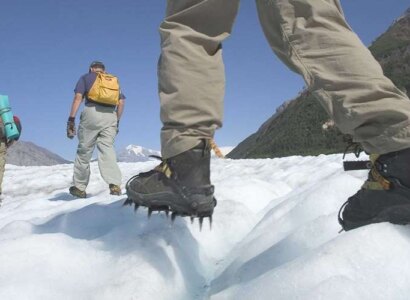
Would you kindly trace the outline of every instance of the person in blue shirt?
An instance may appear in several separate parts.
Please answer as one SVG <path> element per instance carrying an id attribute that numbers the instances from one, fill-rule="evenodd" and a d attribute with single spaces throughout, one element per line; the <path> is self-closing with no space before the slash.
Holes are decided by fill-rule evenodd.
<path id="1" fill-rule="evenodd" d="M 117 195 L 121 195 L 121 173 L 117 163 L 114 145 L 115 138 L 118 132 L 118 127 L 122 113 L 123 113 L 125 96 L 120 92 L 117 105 L 102 104 L 88 98 L 88 93 L 96 80 L 98 72 L 105 73 L 105 67 L 103 63 L 99 61 L 95 61 L 90 64 L 89 72 L 79 78 L 73 93 L 75 93 L 67 125 L 67 137 L 71 139 L 76 135 L 75 117 L 82 102 L 85 100 L 85 104 L 84 109 L 81 114 L 78 130 L 78 136 L 79 142 L 74 165 L 73 186 L 70 187 L 69 192 L 74 196 L 81 198 L 86 198 L 86 188 L 89 182 L 90 172 L 90 162 L 95 147 L 97 147 L 98 153 L 98 163 L 100 172 L 102 177 L 109 187 L 110 194 Z"/>

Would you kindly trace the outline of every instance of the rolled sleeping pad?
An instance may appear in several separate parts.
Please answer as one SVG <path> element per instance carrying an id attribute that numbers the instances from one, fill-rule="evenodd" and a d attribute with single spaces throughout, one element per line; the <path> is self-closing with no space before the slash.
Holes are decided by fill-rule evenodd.
<path id="1" fill-rule="evenodd" d="M 8 139 L 17 139 L 19 136 L 19 132 L 13 118 L 13 114 L 10 107 L 9 102 L 8 96 L 4 95 L 0 95 L 0 115 L 4 125 L 6 137 Z"/>

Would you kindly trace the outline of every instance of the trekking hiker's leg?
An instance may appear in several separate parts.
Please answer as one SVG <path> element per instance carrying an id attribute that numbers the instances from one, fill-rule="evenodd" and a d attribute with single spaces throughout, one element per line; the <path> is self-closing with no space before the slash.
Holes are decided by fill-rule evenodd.
<path id="1" fill-rule="evenodd" d="M 346 22 L 339 1 L 335 0 L 321 1 L 312 0 L 300 1 L 278 0 L 257 0 L 258 11 L 263 30 L 272 49 L 292 70 L 303 75 L 309 89 L 321 103 L 342 132 L 353 136 L 354 141 L 360 143 L 367 153 L 382 154 L 373 164 L 374 168 L 389 166 L 389 171 L 380 170 L 380 175 L 392 181 L 398 180 L 401 184 L 410 188 L 410 175 L 406 171 L 410 162 L 409 150 L 404 150 L 410 148 L 410 102 L 407 96 L 402 92 L 384 75 L 380 66 Z M 396 222 L 397 218 L 385 213 L 385 208 L 400 205 L 403 212 L 403 206 L 410 206 L 410 191 L 397 185 L 387 190 L 375 190 L 376 184 L 367 184 L 351 198 L 344 212 L 344 219 L 351 225 L 344 225 L 345 230 L 375 222 L 387 221 Z M 410 222 L 410 210 L 399 218 L 402 223 L 405 216 Z M 375 175 L 370 173 L 368 182 L 376 182 Z"/>
<path id="2" fill-rule="evenodd" d="M 1 141 L 0 144 L 0 196 L 2 193 L 2 184 L 4 176 L 6 160 L 7 147 L 5 142 Z M 1 203 L 1 199 L 0 201 Z"/>
<path id="3" fill-rule="evenodd" d="M 209 141 L 213 138 L 215 130 L 222 126 L 223 101 L 225 85 L 225 78 L 221 44 L 230 34 L 239 5 L 239 0 L 193 0 L 177 1 L 169 0 L 166 17 L 160 26 L 161 50 L 158 73 L 162 128 L 161 133 L 161 143 L 163 162 L 159 167 L 149 172 L 140 174 L 127 184 L 127 194 L 136 204 L 151 207 L 165 206 L 177 214 L 202 217 L 211 216 L 216 202 L 213 197 L 213 187 L 210 183 L 210 150 Z"/>
<path id="4" fill-rule="evenodd" d="M 195 0 L 175 1 L 169 0 L 166 17 L 160 26 L 161 46 L 161 54 L 158 73 L 159 85 L 159 92 L 161 103 L 161 119 L 163 123 L 161 134 L 162 156 L 168 158 L 188 150 L 199 144 L 201 139 L 212 139 L 214 131 L 222 125 L 223 103 L 225 84 L 225 78 L 221 44 L 230 34 L 239 4 L 239 0 Z"/>
<path id="5" fill-rule="evenodd" d="M 121 186 L 121 172 L 118 166 L 117 161 L 114 145 L 114 142 L 116 134 L 116 120 L 113 119 L 112 126 L 107 127 L 100 132 L 97 138 L 98 160 L 98 164 L 101 175 L 104 180 L 107 184 L 113 184 L 117 186 Z"/>
<path id="6" fill-rule="evenodd" d="M 81 114 L 79 127 L 78 132 L 78 136 L 79 142 L 77 150 L 77 153 L 74 164 L 74 173 L 73 178 L 74 186 L 80 190 L 84 192 L 89 182 L 90 172 L 90 162 L 93 152 L 97 138 L 98 132 L 94 124 L 95 120 L 94 115 L 95 115 L 92 111 L 93 108 L 86 107 Z"/>
<path id="7" fill-rule="evenodd" d="M 355 141 L 361 143 L 367 152 L 381 154 L 410 147 L 410 102 L 406 95 L 397 88 L 389 79 L 385 77 L 379 64 L 351 29 L 345 20 L 338 1 L 318 1 L 314 0 L 300 1 L 278 0 L 273 1 L 263 0 L 257 0 L 259 15 L 266 36 L 272 48 L 290 68 L 303 75 L 310 91 L 316 96 L 342 132 L 353 136 Z"/>

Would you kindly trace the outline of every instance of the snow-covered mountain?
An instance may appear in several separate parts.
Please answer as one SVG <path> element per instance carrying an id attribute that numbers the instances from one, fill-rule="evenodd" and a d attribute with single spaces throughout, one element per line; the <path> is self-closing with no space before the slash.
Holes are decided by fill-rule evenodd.
<path id="1" fill-rule="evenodd" d="M 0 209 L 0 299 L 28 299 L 32 300 L 65 299 L 157 299 L 166 300 L 273 299 L 278 300 L 355 299 L 359 300 L 409 299 L 410 291 L 410 226 L 402 226 L 385 223 L 369 225 L 352 231 L 339 233 L 340 227 L 337 221 L 338 210 L 345 200 L 359 189 L 367 175 L 366 171 L 343 172 L 341 155 L 321 155 L 316 157 L 289 157 L 277 159 L 251 159 L 245 160 L 213 159 L 211 167 L 218 205 L 215 210 L 212 231 L 206 224 L 200 233 L 197 220 L 192 226 L 187 218 L 177 218 L 173 224 L 164 214 L 154 214 L 148 220 L 147 210 L 140 208 L 135 214 L 132 208 L 122 206 L 126 196 L 110 196 L 107 186 L 99 174 L 97 163 L 91 163 L 91 176 L 87 199 L 75 199 L 67 193 L 72 177 L 72 165 L 62 165 L 43 167 L 19 167 L 7 164 L 3 186 L 4 202 Z M 157 161 L 134 163 L 120 163 L 124 183 L 132 176 L 140 172 L 150 170 Z"/>
<path id="2" fill-rule="evenodd" d="M 153 155 L 159 156 L 161 155 L 160 151 L 150 149 L 135 145 L 129 145 L 124 149 L 118 152 L 117 155 L 117 161 L 120 162 L 143 162 L 151 160 L 153 160 L 154 159 L 148 156 Z"/>

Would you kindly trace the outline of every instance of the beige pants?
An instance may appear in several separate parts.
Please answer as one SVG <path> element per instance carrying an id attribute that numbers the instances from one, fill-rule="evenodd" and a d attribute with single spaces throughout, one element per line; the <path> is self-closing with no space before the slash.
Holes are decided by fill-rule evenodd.
<path id="1" fill-rule="evenodd" d="M 353 136 L 356 142 L 360 142 L 367 152 L 381 154 L 410 147 L 410 102 L 406 95 L 396 88 L 389 79 L 384 76 L 381 67 L 347 24 L 338 0 L 256 0 L 260 21 L 266 37 L 273 51 L 292 70 L 302 75 L 309 89 L 317 98 L 342 132 Z M 215 130 L 222 125 L 224 89 L 224 69 L 221 44 L 230 34 L 239 4 L 239 0 L 168 0 L 166 17 L 160 27 L 162 53 L 159 62 L 159 89 L 161 104 L 161 119 L 164 125 L 161 131 L 162 153 L 164 158 L 174 156 L 195 146 L 201 138 L 212 138 Z"/>
<path id="2" fill-rule="evenodd" d="M 5 170 L 6 158 L 7 149 L 6 144 L 4 141 L 0 141 L 0 195 L 2 192 L 2 184 Z M 1 199 L 0 201 L 1 203 Z"/>
<path id="3" fill-rule="evenodd" d="M 96 105 L 91 105 L 85 107 L 81 114 L 78 132 L 79 144 L 77 149 L 77 153 L 74 165 L 74 173 L 73 177 L 74 185 L 81 190 L 85 190 L 88 184 L 90 175 L 90 162 L 95 146 L 97 146 L 98 154 L 98 163 L 100 172 L 102 177 L 107 184 L 112 184 L 121 185 L 121 173 L 116 160 L 116 155 L 114 147 L 114 141 L 117 131 L 117 118 L 116 113 L 113 108 Z"/>

